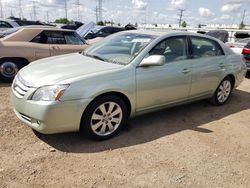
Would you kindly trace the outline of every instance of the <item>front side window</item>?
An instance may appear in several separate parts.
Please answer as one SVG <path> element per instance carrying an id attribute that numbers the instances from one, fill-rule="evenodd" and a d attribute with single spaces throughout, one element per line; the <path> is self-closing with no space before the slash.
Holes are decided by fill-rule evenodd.
<path id="1" fill-rule="evenodd" d="M 219 44 L 215 41 L 209 39 L 198 37 L 191 37 L 192 48 L 193 58 L 200 58 L 216 56 L 224 55 L 224 53 L 221 48 Z"/>
<path id="2" fill-rule="evenodd" d="M 86 49 L 83 53 L 83 55 L 85 55 L 97 58 L 107 62 L 120 64 L 124 64 L 124 65 L 128 64 L 139 54 L 141 50 L 147 46 L 152 40 L 156 38 L 156 36 L 144 34 L 128 33 L 122 33 L 120 34 L 116 34 L 107 38 L 106 38 L 95 44 Z"/>
<path id="3" fill-rule="evenodd" d="M 149 55 L 164 55 L 167 63 L 170 62 L 184 60 L 188 58 L 187 51 L 187 47 L 186 38 L 185 36 L 181 37 L 183 36 L 179 37 L 174 37 L 166 39 L 161 42 L 152 49 L 149 53 Z"/>
<path id="4" fill-rule="evenodd" d="M 66 44 L 66 41 L 62 33 L 56 32 L 52 32 L 47 35 L 48 39 L 47 40 L 47 44 Z"/>

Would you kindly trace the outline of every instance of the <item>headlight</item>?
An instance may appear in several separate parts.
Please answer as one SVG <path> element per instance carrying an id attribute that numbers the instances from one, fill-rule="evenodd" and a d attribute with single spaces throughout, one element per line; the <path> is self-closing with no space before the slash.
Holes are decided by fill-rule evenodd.
<path id="1" fill-rule="evenodd" d="M 46 86 L 38 88 L 35 92 L 32 97 L 32 100 L 37 101 L 55 101 L 60 100 L 65 91 L 69 86 L 70 85 L 55 85 L 51 86 Z"/>

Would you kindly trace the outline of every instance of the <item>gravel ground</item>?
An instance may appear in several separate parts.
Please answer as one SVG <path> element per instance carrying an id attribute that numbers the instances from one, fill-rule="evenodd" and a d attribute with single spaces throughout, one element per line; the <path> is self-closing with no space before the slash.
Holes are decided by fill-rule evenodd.
<path id="1" fill-rule="evenodd" d="M 168 188 L 175 187 L 230 187 L 235 188 L 250 187 L 250 79 L 246 78 L 239 88 L 235 90 L 230 100 L 225 106 L 215 107 L 204 101 L 194 103 L 138 117 L 129 121 L 128 127 L 122 131 L 120 135 L 110 140 L 102 142 L 96 142 L 80 137 L 78 133 L 51 135 L 44 135 L 36 134 L 16 118 L 12 110 L 9 98 L 11 85 L 0 83 L 0 187 L 54 187 L 156 187 L 164 187 Z"/>

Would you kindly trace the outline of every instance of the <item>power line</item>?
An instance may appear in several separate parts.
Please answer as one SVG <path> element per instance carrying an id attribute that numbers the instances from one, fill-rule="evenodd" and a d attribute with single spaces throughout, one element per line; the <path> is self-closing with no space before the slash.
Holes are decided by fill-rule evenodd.
<path id="1" fill-rule="evenodd" d="M 186 10 L 184 9 L 179 9 L 180 12 L 179 17 L 180 15 L 179 20 L 179 27 L 181 27 L 182 20 L 184 11 Z"/>

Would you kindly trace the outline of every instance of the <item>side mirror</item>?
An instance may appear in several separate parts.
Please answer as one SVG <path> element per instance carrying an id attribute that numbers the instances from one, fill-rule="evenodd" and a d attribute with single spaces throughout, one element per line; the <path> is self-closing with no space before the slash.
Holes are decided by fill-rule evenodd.
<path id="1" fill-rule="evenodd" d="M 142 60 L 141 64 L 140 62 L 140 67 L 144 67 L 155 66 L 161 66 L 165 64 L 166 62 L 165 56 L 161 55 L 153 55 L 151 56 L 150 56 Z"/>

